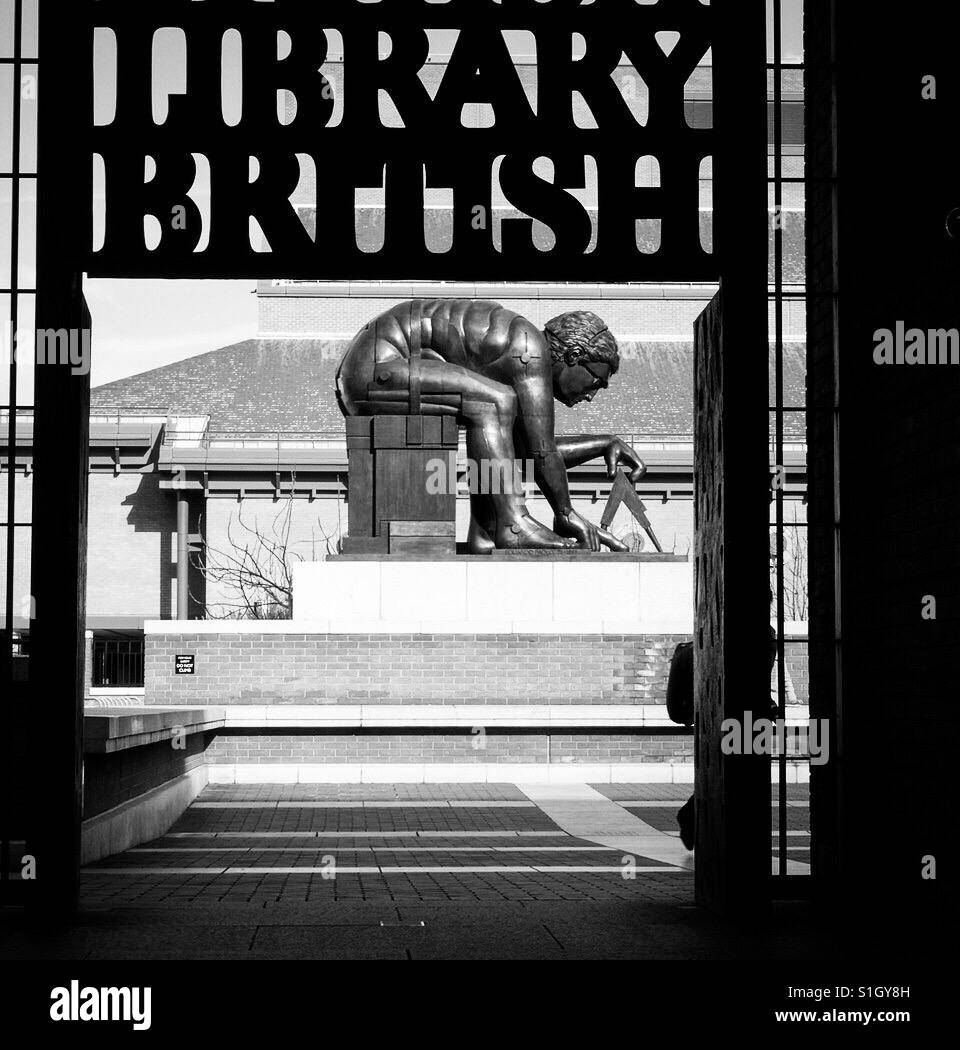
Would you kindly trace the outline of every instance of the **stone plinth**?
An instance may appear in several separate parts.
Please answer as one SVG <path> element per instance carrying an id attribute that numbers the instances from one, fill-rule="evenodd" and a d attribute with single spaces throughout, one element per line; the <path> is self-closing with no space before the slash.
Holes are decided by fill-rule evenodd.
<path id="1" fill-rule="evenodd" d="M 685 558 L 668 555 L 622 555 L 575 552 L 557 556 L 503 552 L 496 556 L 456 556 L 428 559 L 335 559 L 295 566 L 293 581 L 294 621 L 326 624 L 329 631 L 349 629 L 366 633 L 491 634 L 528 633 L 593 634 L 692 634 L 693 624 L 693 565 Z"/>

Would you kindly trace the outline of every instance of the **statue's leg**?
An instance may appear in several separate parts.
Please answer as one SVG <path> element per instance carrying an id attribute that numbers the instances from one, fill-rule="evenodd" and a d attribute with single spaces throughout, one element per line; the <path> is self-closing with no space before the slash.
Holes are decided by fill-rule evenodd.
<path id="1" fill-rule="evenodd" d="M 520 480 L 516 477 L 513 429 L 517 414 L 517 397 L 511 388 L 461 366 L 426 356 L 420 362 L 420 410 L 425 414 L 451 414 L 466 430 L 468 455 L 475 465 L 480 490 L 471 496 L 471 523 L 468 548 L 474 553 L 488 553 L 495 548 L 551 549 L 572 547 L 574 541 L 560 537 L 528 513 Z M 408 411 L 409 363 L 397 355 L 394 348 L 384 348 L 366 383 L 357 381 L 357 369 L 352 375 L 348 394 L 355 387 L 360 395 L 353 400 L 362 414 L 404 414 Z"/>
<path id="2" fill-rule="evenodd" d="M 468 551 L 472 554 L 490 554 L 496 547 L 493 537 L 496 530 L 496 519 L 489 501 L 484 499 L 478 494 L 470 493 L 471 515 L 467 541 Z"/>
<path id="3" fill-rule="evenodd" d="M 459 421 L 466 429 L 468 458 L 472 461 L 477 492 L 471 494 L 471 524 L 468 547 L 474 553 L 489 553 L 493 548 L 558 549 L 572 545 L 529 515 L 516 465 L 513 430 L 517 415 L 517 396 L 510 387 L 457 365 L 426 359 L 421 363 L 421 392 L 424 404 L 429 405 L 432 397 L 458 395 L 460 399 Z"/>

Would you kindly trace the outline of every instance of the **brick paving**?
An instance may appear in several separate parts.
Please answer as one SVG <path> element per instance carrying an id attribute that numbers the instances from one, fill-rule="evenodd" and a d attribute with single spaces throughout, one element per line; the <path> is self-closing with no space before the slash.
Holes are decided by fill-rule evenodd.
<path id="1" fill-rule="evenodd" d="M 353 831 L 399 831 L 528 830 L 556 830 L 556 825 L 539 810 L 533 807 L 521 809 L 477 808 L 466 809 L 409 808 L 322 809 L 318 808 L 246 809 L 189 809 L 173 829 L 182 832 L 250 832 L 337 831 L 347 834 Z"/>
<path id="2" fill-rule="evenodd" d="M 565 833 L 514 784 L 403 785 L 263 785 L 210 785 L 164 837 L 90 866 L 83 873 L 83 901 L 93 907 L 180 905 L 187 902 L 267 904 L 357 901 L 543 901 L 664 900 L 688 902 L 692 895 L 692 876 L 660 861 L 640 857 L 625 859 L 623 853 Z"/>
<path id="3" fill-rule="evenodd" d="M 140 874 L 120 880 L 114 875 L 85 875 L 84 902 L 88 907 L 116 906 L 177 906 L 182 903 L 242 903 L 263 905 L 319 902 L 366 901 L 416 902 L 433 901 L 604 901 L 615 900 L 692 902 L 692 876 L 681 874 L 638 873 L 635 881 L 624 880 L 619 873 L 526 871 L 486 872 L 473 870 L 462 873 L 451 871 L 400 872 L 375 874 L 340 873 L 335 879 L 325 879 L 319 874 L 240 874 L 192 875 L 177 873 Z"/>
<path id="4" fill-rule="evenodd" d="M 818 957 L 831 950 L 828 932 L 807 921 L 764 932 L 728 934 L 694 905 L 693 873 L 649 858 L 634 857 L 634 878 L 625 877 L 624 854 L 563 831 L 514 784 L 438 785 L 275 785 L 211 785 L 164 836 L 83 869 L 81 913 L 69 929 L 47 932 L 10 924 L 0 939 L 0 959 L 115 959 L 669 959 L 673 958 Z M 677 806 L 689 796 L 688 785 L 596 785 L 608 798 L 650 803 L 633 811 L 657 829 L 674 835 Z M 807 807 L 790 806 L 791 859 L 808 862 Z"/>
<path id="5" fill-rule="evenodd" d="M 203 801 L 227 800 L 240 802 L 251 801 L 287 801 L 310 800 L 351 801 L 511 801 L 526 802 L 527 797 L 517 785 L 508 783 L 498 784 L 415 784 L 394 783 L 390 784 L 280 784 L 209 785 L 204 791 Z"/>
<path id="6" fill-rule="evenodd" d="M 83 874 L 83 900 L 91 907 L 179 907 L 190 903 L 270 905 L 378 901 L 657 901 L 690 904 L 693 892 L 692 875 L 646 857 L 625 858 L 623 853 L 565 833 L 514 784 L 367 784 L 295 785 L 210 785 L 164 837 L 90 866 Z M 610 784 L 593 786 L 657 830 L 675 837 L 677 808 L 690 796 L 688 784 Z M 809 860 L 809 809 L 793 804 L 787 811 L 790 859 Z M 806 786 L 790 785 L 790 801 L 802 802 L 807 796 Z"/>
<path id="7" fill-rule="evenodd" d="M 609 799 L 619 802 L 632 800 L 667 801 L 685 801 L 692 795 L 694 788 L 692 784 L 622 783 L 590 784 L 594 789 Z M 809 784 L 787 784 L 787 800 L 809 800 Z M 778 799 L 779 789 L 778 784 L 771 784 L 771 798 Z"/>
<path id="8" fill-rule="evenodd" d="M 620 802 L 626 800 L 672 800 L 685 801 L 693 791 L 693 785 L 681 784 L 633 783 L 620 784 L 611 783 L 609 784 L 590 784 L 597 792 L 614 801 Z"/>
<path id="9" fill-rule="evenodd" d="M 168 906 L 196 902 L 268 905 L 291 903 L 366 901 L 593 901 L 616 900 L 691 902 L 693 875 L 647 857 L 624 858 L 623 853 L 565 833 L 514 784 L 397 784 L 291 785 L 210 785 L 164 837 L 90 866 L 83 873 L 84 902 L 93 907 Z M 675 836 L 677 808 L 689 795 L 689 785 L 613 784 L 593 786 L 660 832 Z M 793 804 L 787 811 L 790 859 L 805 861 L 809 859 L 809 809 Z M 804 786 L 790 785 L 791 801 L 802 801 L 807 793 Z"/>

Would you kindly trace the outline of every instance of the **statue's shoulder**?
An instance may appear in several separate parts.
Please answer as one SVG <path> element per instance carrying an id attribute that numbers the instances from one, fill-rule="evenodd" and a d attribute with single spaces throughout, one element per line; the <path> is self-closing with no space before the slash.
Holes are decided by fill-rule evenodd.
<path id="1" fill-rule="evenodd" d="M 546 346 L 545 337 L 538 327 L 525 316 L 512 312 L 512 317 L 509 324 L 510 343 L 521 344 L 537 354 Z"/>

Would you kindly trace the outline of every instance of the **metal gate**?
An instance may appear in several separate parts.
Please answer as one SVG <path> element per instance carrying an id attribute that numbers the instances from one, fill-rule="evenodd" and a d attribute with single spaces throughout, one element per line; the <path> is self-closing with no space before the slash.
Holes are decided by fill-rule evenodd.
<path id="1" fill-rule="evenodd" d="M 734 529 L 732 514 L 722 525 L 723 562 L 713 566 L 704 599 L 720 593 L 724 624 L 743 626 L 745 638 L 727 629 L 713 650 L 714 668 L 730 683 L 750 683 L 755 695 L 762 695 L 767 648 L 770 529 L 774 536 L 779 712 L 788 708 L 786 560 L 791 483 L 770 495 L 762 481 L 772 462 L 763 449 L 773 447 L 772 467 L 789 467 L 789 418 L 801 407 L 786 400 L 784 314 L 797 291 L 786 281 L 783 228 L 767 220 L 771 187 L 775 218 L 782 214 L 785 188 L 803 180 L 783 170 L 784 77 L 798 64 L 785 63 L 781 37 L 784 0 L 771 0 L 773 50 L 764 63 L 763 1 L 716 0 L 710 5 L 682 0 L 665 0 L 659 5 L 631 5 L 632 18 L 658 18 L 666 8 L 697 38 L 706 17 L 713 32 L 715 143 L 715 257 L 691 259 L 686 279 L 720 279 L 725 344 L 721 344 L 723 441 L 715 463 L 726 501 L 747 525 Z M 68 905 L 76 893 L 78 854 L 89 381 L 72 374 L 68 365 L 37 368 L 35 454 L 40 482 L 34 496 L 33 620 L 31 696 L 57 699 L 46 730 L 45 756 L 53 775 L 38 789 L 35 803 L 43 812 L 38 834 L 51 877 L 44 885 L 45 897 Z M 37 326 L 87 328 L 79 274 L 94 267 L 88 255 L 91 128 L 89 105 L 90 70 L 80 66 L 97 18 L 133 19 L 129 5 L 79 3 L 56 11 L 59 32 L 46 42 L 47 110 L 39 145 L 43 206 L 37 214 L 38 278 Z M 745 762 L 716 795 L 715 819 L 697 837 L 701 900 L 729 912 L 767 898 L 770 868 L 769 763 Z M 330 265 L 330 257 L 289 256 L 281 263 L 236 257 L 222 247 L 211 258 L 159 252 L 148 255 L 121 240 L 102 275 L 242 276 L 255 266 L 285 269 Z M 598 264 L 609 266 L 605 280 L 677 280 L 681 256 L 669 240 L 662 262 L 644 260 L 640 272 L 630 273 L 613 257 L 574 260 L 561 252 L 537 264 L 568 279 L 598 279 Z M 492 278 L 498 265 L 509 280 L 525 262 L 517 253 L 492 261 L 489 253 L 474 258 L 461 251 L 451 262 L 453 276 L 470 266 Z M 681 106 L 655 134 L 657 146 L 689 151 Z M 394 248 L 387 260 L 351 263 L 373 277 L 397 277 L 408 257 Z M 13 680 L 12 571 L 7 573 L 4 682 Z M 217 22 L 216 5 L 180 4 L 182 17 Z M 773 165 L 770 169 L 767 78 L 773 73 Z M 767 372 L 770 353 L 767 308 L 772 301 L 774 318 L 772 402 Z M 19 31 L 8 64 L 21 76 L 26 65 Z M 141 128 L 123 149 L 149 149 L 153 130 Z M 16 188 L 24 181 L 19 156 L 6 176 Z M 17 25 L 38 1 L 15 0 Z M 167 17 L 145 3 L 135 17 L 149 20 Z M 780 856 L 788 859 L 786 825 L 782 820 L 778 833 Z M 676 192 L 667 186 L 659 199 L 676 212 Z M 29 286 L 13 281 L 9 293 L 17 304 Z M 270 5 L 250 5 L 251 18 L 268 18 Z M 7 418 L 11 451 L 16 441 L 16 411 Z M 12 113 L 20 136 L 21 101 L 14 97 Z M 479 18 L 466 5 L 457 8 L 465 22 Z M 778 814 L 787 813 L 787 799 L 781 790 Z M 734 331 L 743 349 L 738 357 L 732 345 Z M 697 796 L 712 786 L 705 773 Z M 584 132 L 565 130 L 564 143 Z M 693 230 L 688 215 L 678 228 Z M 213 157 L 224 143 L 211 142 Z M 767 272 L 772 238 L 772 276 Z M 780 755 L 781 778 L 788 760 Z M 736 886 L 738 868 L 747 874 Z"/>

